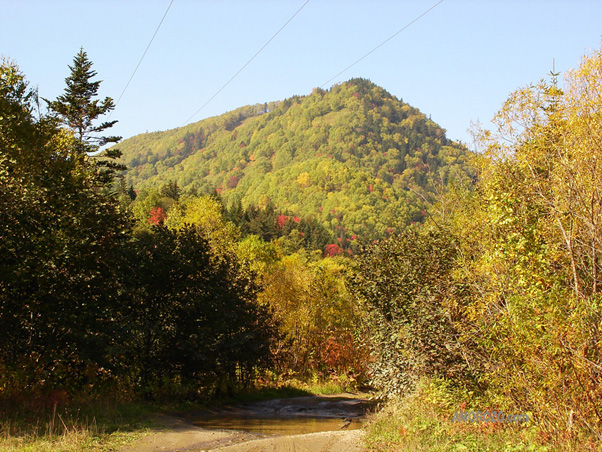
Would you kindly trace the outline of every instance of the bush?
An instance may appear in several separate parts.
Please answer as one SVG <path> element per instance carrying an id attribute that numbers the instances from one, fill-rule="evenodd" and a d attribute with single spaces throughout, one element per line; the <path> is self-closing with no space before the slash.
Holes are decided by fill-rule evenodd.
<path id="1" fill-rule="evenodd" d="M 456 252 L 453 242 L 442 233 L 409 230 L 403 234 L 383 240 L 364 250 L 359 257 L 358 273 L 351 283 L 353 292 L 365 306 L 368 312 L 368 329 L 371 333 L 370 342 L 373 357 L 372 368 L 373 384 L 390 394 L 399 394 L 410 391 L 417 380 L 423 376 L 441 375 L 453 379 L 463 379 L 466 375 L 466 369 L 457 344 L 457 334 L 447 305 L 457 289 L 452 280 L 451 271 L 454 266 Z"/>

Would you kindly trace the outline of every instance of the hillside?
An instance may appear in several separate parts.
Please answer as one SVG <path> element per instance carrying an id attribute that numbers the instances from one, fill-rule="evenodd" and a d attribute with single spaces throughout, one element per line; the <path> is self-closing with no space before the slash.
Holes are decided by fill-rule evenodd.
<path id="1" fill-rule="evenodd" d="M 424 218 L 423 199 L 430 197 L 453 179 L 469 177 L 472 171 L 468 165 L 471 154 L 463 147 L 447 139 L 443 129 L 419 111 L 367 80 L 354 79 L 327 90 L 315 89 L 310 95 L 292 97 L 283 101 L 248 106 L 177 129 L 140 135 L 126 140 L 119 145 L 123 161 L 128 167 L 125 181 L 138 189 L 158 187 L 174 179 L 183 190 L 199 193 L 218 191 L 228 205 L 265 206 L 271 202 L 277 210 L 306 218 L 315 218 L 342 240 L 377 238 Z"/>

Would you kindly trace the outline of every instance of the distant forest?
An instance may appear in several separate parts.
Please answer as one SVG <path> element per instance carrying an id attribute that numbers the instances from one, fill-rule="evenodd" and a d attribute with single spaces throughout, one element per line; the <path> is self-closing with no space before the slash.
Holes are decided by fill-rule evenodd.
<path id="1" fill-rule="evenodd" d="M 175 130 L 140 135 L 125 141 L 117 146 L 123 153 L 123 162 L 129 168 L 125 176 L 126 184 L 135 186 L 142 198 L 153 196 L 158 207 L 156 190 L 169 181 L 176 182 L 185 194 L 218 193 L 228 209 L 265 208 L 270 205 L 277 213 L 315 222 L 331 234 L 338 245 L 348 248 L 362 240 L 374 240 L 403 230 L 407 225 L 424 221 L 429 204 L 451 183 L 459 185 L 470 183 L 475 173 L 469 162 L 471 154 L 465 147 L 447 139 L 443 129 L 420 112 L 367 80 L 354 79 L 326 90 L 316 89 L 309 96 L 296 96 L 282 101 L 246 107 Z"/>

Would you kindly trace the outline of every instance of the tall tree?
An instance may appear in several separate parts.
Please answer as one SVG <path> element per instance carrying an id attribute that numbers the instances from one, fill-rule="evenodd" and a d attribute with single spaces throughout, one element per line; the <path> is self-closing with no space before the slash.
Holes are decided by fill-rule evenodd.
<path id="1" fill-rule="evenodd" d="M 33 388 L 39 385 L 68 384 L 71 388 L 88 381 L 90 375 L 101 369 L 112 369 L 111 358 L 113 346 L 119 339 L 119 276 L 122 249 L 127 244 L 129 223 L 114 198 L 97 189 L 95 176 L 88 173 L 95 168 L 76 158 L 78 141 L 74 134 L 57 126 L 56 118 L 34 115 L 37 97 L 15 64 L 1 61 L 0 69 L 0 209 L 3 213 L 0 219 L 0 388 Z"/>
<path id="2" fill-rule="evenodd" d="M 74 149 L 81 159 L 90 160 L 86 158 L 91 154 L 94 154 L 92 158 L 101 183 L 106 184 L 112 182 L 115 172 L 124 170 L 125 166 L 113 161 L 121 156 L 121 152 L 116 149 L 106 149 L 100 154 L 95 154 L 100 148 L 108 144 L 120 142 L 121 136 L 101 136 L 100 134 L 114 125 L 118 120 L 101 122 L 98 126 L 94 124 L 100 117 L 114 110 L 115 106 L 112 98 L 96 99 L 101 82 L 92 80 L 98 73 L 92 69 L 93 64 L 82 47 L 73 60 L 73 65 L 69 67 L 71 73 L 65 80 L 67 86 L 63 94 L 53 101 L 45 100 L 50 110 L 62 124 L 73 132 L 77 140 L 77 144 Z"/>
<path id="3" fill-rule="evenodd" d="M 175 201 L 179 200 L 181 193 L 181 189 L 178 184 L 176 180 L 168 180 L 161 188 L 161 194 L 165 197 L 171 198 Z"/>

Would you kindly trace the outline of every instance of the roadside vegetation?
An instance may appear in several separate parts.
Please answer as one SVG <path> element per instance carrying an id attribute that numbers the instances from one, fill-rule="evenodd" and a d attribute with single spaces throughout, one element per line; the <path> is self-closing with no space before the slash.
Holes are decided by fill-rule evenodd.
<path id="1" fill-rule="evenodd" d="M 371 425 L 368 441 L 377 451 L 386 445 L 392 450 L 598 450 L 601 443 L 601 297 L 600 292 L 602 197 L 601 159 L 602 53 L 597 51 L 584 58 L 580 66 L 566 74 L 562 88 L 557 75 L 512 93 L 495 119 L 497 131 L 478 130 L 478 178 L 471 190 L 452 189 L 432 208 L 430 221 L 419 231 L 384 240 L 360 258 L 360 297 L 367 303 L 373 335 L 374 375 L 394 403 Z M 496 423 L 451 423 L 455 411 L 470 409 L 528 415 L 531 421 L 521 428 Z"/>

